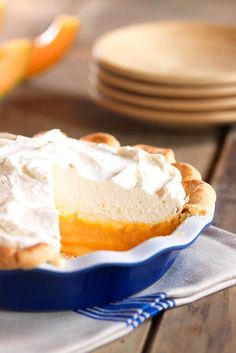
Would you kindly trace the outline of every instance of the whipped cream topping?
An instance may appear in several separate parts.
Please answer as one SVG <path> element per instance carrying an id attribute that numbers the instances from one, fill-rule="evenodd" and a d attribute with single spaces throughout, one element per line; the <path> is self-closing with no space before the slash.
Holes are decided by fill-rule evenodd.
<path id="1" fill-rule="evenodd" d="M 22 247 L 29 246 L 43 242 L 54 244 L 59 251 L 60 243 L 60 237 L 58 217 L 58 211 L 67 213 L 79 211 L 79 215 L 90 218 L 147 222 L 156 222 L 164 220 L 182 208 L 185 202 L 186 195 L 181 183 L 182 179 L 180 172 L 173 166 L 166 162 L 164 156 L 157 154 L 150 154 L 137 147 L 127 147 L 112 148 L 104 144 L 99 144 L 68 138 L 58 130 L 52 130 L 44 134 L 32 138 L 0 133 L 0 244 Z"/>

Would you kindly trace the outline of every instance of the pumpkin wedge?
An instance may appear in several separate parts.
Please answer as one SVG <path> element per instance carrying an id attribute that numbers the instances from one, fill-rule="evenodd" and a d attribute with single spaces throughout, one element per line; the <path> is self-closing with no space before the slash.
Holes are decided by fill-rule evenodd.
<path id="1" fill-rule="evenodd" d="M 19 83 L 24 77 L 27 69 L 30 56 L 31 44 L 30 40 L 21 39 L 16 40 L 7 41 L 7 42 L 0 46 L 0 97 L 3 97 L 5 95 Z"/>
<path id="2" fill-rule="evenodd" d="M 63 57 L 70 47 L 75 39 L 79 26 L 79 21 L 77 17 L 73 16 L 68 16 L 64 15 L 56 18 L 46 31 L 34 39 L 33 42 L 31 56 L 27 72 L 25 77 L 29 78 L 47 69 L 56 62 Z"/>

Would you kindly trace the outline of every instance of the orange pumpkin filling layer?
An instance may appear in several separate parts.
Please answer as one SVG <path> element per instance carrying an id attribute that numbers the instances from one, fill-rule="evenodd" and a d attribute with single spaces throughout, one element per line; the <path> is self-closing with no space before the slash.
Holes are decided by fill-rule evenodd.
<path id="1" fill-rule="evenodd" d="M 178 214 L 169 220 L 156 224 L 135 223 L 108 221 L 91 221 L 79 218 L 77 215 L 60 215 L 61 248 L 63 254 L 71 256 L 78 256 L 90 252 L 101 250 L 112 250 L 121 251 L 128 250 L 148 239 L 157 236 L 162 236 L 170 234 L 183 220 L 183 215 Z"/>

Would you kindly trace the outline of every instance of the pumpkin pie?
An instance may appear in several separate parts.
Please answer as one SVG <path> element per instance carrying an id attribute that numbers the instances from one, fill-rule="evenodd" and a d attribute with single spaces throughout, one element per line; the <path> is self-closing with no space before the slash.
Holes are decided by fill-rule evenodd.
<path id="1" fill-rule="evenodd" d="M 58 130 L 53 130 L 36 135 L 32 138 L 5 133 L 0 133 L 0 265 L 0 269 L 33 268 L 44 263 L 57 263 L 64 256 L 78 256 L 99 250 L 111 250 L 122 251 L 130 249 L 152 237 L 169 235 L 188 217 L 195 215 L 206 215 L 214 205 L 216 197 L 214 189 L 201 179 L 201 174 L 192 166 L 186 163 L 176 162 L 173 151 L 169 148 L 165 149 L 147 145 L 121 146 L 117 138 L 105 133 L 97 133 L 85 136 L 78 140 L 70 138 Z"/>

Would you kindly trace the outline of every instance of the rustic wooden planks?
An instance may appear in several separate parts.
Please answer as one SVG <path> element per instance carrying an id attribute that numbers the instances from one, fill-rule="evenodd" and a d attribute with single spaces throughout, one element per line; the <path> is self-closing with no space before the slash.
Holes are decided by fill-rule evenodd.
<path id="1" fill-rule="evenodd" d="M 174 352 L 212 352 L 216 353 L 235 352 L 236 342 L 235 329 L 236 331 L 236 288 L 233 287 L 208 297 L 186 306 L 181 307 L 165 313 L 154 338 L 150 343 L 150 353 Z M 236 232 L 235 206 L 236 202 L 236 170 L 235 166 L 236 152 L 236 129 L 232 129 L 227 136 L 224 144 L 219 152 L 219 159 L 215 171 L 213 175 L 212 182 L 217 191 L 218 200 L 215 221 L 216 225 L 220 226 L 233 232 Z"/>
<path id="2" fill-rule="evenodd" d="M 160 324 L 159 329 L 155 334 L 153 340 L 149 342 L 149 348 L 148 352 L 152 353 L 156 352 L 160 353 L 167 352 L 175 353 L 176 352 L 203 352 L 201 353 L 210 352 L 235 352 L 235 339 L 236 319 L 235 321 L 236 307 L 235 301 L 236 295 L 236 290 L 234 286 L 233 288 L 220 292 L 189 305 L 178 308 L 164 314 L 163 318 Z"/>
<path id="3" fill-rule="evenodd" d="M 93 352 L 100 353 L 133 353 L 131 352 L 138 353 L 142 353 L 145 348 L 146 339 L 147 339 L 151 324 L 151 320 L 149 320 L 145 322 L 135 330 L 128 335 L 107 345 L 96 350 Z"/>
<path id="4" fill-rule="evenodd" d="M 213 186 L 216 188 L 218 197 L 217 202 L 215 222 L 217 226 L 219 226 L 236 233 L 236 220 L 235 216 L 236 212 L 236 128 L 232 128 L 226 138 L 224 146 L 221 151 L 220 155 L 212 181 Z"/>

